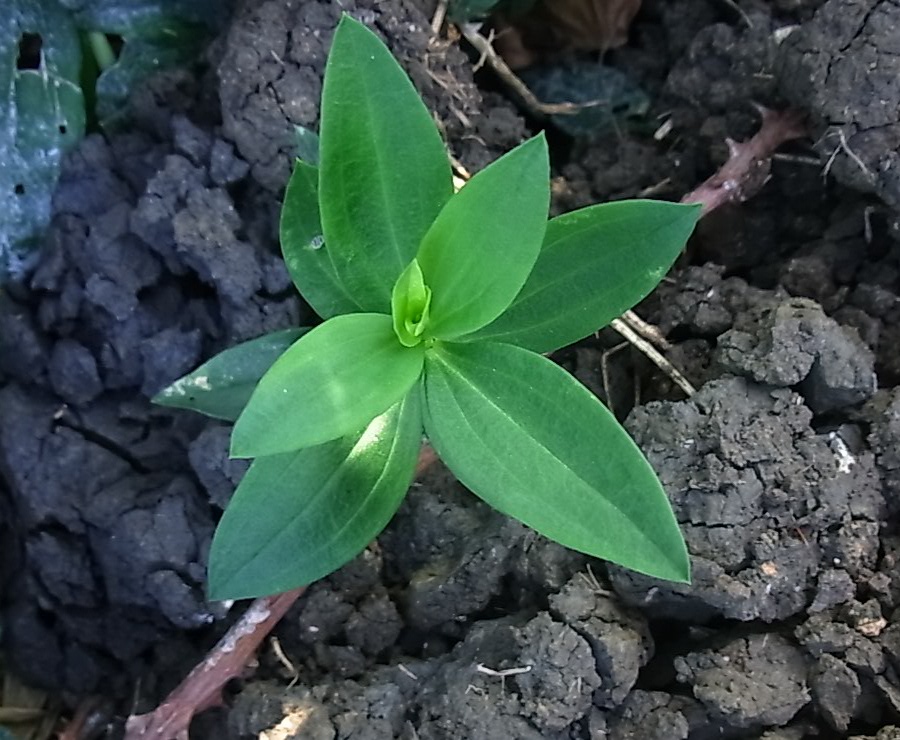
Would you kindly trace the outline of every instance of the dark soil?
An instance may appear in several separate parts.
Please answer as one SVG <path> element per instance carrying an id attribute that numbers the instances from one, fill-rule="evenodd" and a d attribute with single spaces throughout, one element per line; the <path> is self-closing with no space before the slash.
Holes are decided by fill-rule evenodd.
<path id="1" fill-rule="evenodd" d="M 888 724 L 900 715 L 900 127 L 900 8 L 894 0 L 789 0 L 741 2 L 645 0 L 628 45 L 607 60 L 638 79 L 653 101 L 649 131 L 627 126 L 579 142 L 557 137 L 554 210 L 640 194 L 677 199 L 725 161 L 725 137 L 746 138 L 758 123 L 751 103 L 800 106 L 809 114 L 815 144 L 774 163 L 771 182 L 752 201 L 704 220 L 682 263 L 638 310 L 674 343 L 669 357 L 700 390 L 688 399 L 634 350 L 607 354 L 620 340 L 608 330 L 557 357 L 618 411 L 664 482 L 693 556 L 691 587 L 654 581 L 566 550 L 482 505 L 438 466 L 421 479 L 379 541 L 343 570 L 312 586 L 279 626 L 276 634 L 293 674 L 268 645 L 228 711 L 214 712 L 197 722 L 195 737 L 432 740 L 577 739 L 592 740 L 899 738 Z M 69 702 L 97 692 L 118 702 L 112 735 L 128 711 L 149 709 L 190 669 L 241 608 L 204 600 L 206 554 L 215 525 L 245 467 L 227 459 L 228 426 L 150 405 L 149 396 L 224 347 L 272 330 L 316 320 L 295 293 L 277 254 L 277 214 L 290 166 L 295 124 L 316 128 L 323 63 L 341 8 L 374 27 L 394 50 L 440 122 L 455 157 L 473 172 L 523 139 L 539 122 L 522 116 L 487 73 L 474 82 L 473 61 L 454 43 L 429 47 L 431 7 L 413 0 L 260 0 L 245 3 L 209 53 L 205 72 L 167 74 L 134 95 L 132 129 L 106 139 L 92 135 L 69 157 L 54 203 L 54 221 L 35 272 L 0 296 L 0 580 L 5 658 L 26 681 L 64 693 Z M 672 124 L 660 141 L 651 135 L 662 119 Z"/>

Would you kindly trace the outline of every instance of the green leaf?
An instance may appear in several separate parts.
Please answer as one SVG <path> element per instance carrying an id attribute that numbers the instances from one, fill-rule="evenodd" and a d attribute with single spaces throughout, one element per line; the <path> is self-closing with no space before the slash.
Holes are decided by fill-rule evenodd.
<path id="1" fill-rule="evenodd" d="M 153 403 L 164 406 L 192 410 L 216 418 L 232 421 L 236 420 L 246 405 L 253 391 L 261 378 L 281 355 L 309 329 L 290 329 L 272 333 L 247 341 L 225 350 L 202 365 L 198 369 L 176 381 L 153 398 Z"/>
<path id="2" fill-rule="evenodd" d="M 435 449 L 457 478 L 490 505 L 563 545 L 655 577 L 684 582 L 690 580 L 687 551 L 665 494 L 647 460 L 608 410 L 588 390 L 548 359 L 509 344 L 440 344 L 427 354 L 425 370 L 425 430 Z"/>
<path id="3" fill-rule="evenodd" d="M 452 21 L 460 23 L 470 22 L 477 19 L 481 19 L 487 16 L 501 0 L 450 0 L 448 10 L 448 16 Z"/>
<path id="4" fill-rule="evenodd" d="M 395 333 L 402 345 L 409 347 L 414 346 L 422 342 L 425 329 L 428 325 L 432 292 L 424 282 L 422 271 L 417 261 L 413 260 L 397 281 L 392 294 L 392 315 Z"/>
<path id="5" fill-rule="evenodd" d="M 301 125 L 294 125 L 296 158 L 312 166 L 318 167 L 320 144 L 318 135 L 310 129 Z"/>
<path id="6" fill-rule="evenodd" d="M 335 439 L 359 429 L 403 397 L 421 374 L 424 351 L 422 346 L 404 348 L 397 340 L 390 316 L 379 314 L 351 314 L 333 318 L 306 334 L 283 354 L 261 380 L 234 428 L 231 449 L 233 457 L 256 457 L 289 452 Z"/>
<path id="7" fill-rule="evenodd" d="M 397 278 L 415 256 L 422 238 L 452 192 L 449 160 L 433 120 L 408 78 L 379 39 L 363 25 L 345 15 L 337 28 L 326 67 L 321 106 L 320 143 L 320 203 L 325 242 L 342 282 L 364 310 L 385 313 L 390 311 L 391 292 Z"/>
<path id="8" fill-rule="evenodd" d="M 80 28 L 116 36 L 123 42 L 117 58 L 113 64 L 103 70 L 96 82 L 96 113 L 101 125 L 109 129 L 124 123 L 129 95 L 140 83 L 157 71 L 187 64 L 200 52 L 227 15 L 221 12 L 221 5 L 213 0 L 63 0 L 63 4 L 73 5 L 73 20 Z"/>
<path id="9" fill-rule="evenodd" d="M 0 284 L 8 274 L 19 274 L 49 221 L 51 197 L 57 181 L 62 156 L 83 136 L 85 121 L 84 103 L 79 81 L 81 62 L 80 39 L 67 11 L 54 0 L 12 0 L 0 18 L 0 168 Z M 23 61 L 36 62 L 36 68 L 18 68 L 20 42 L 25 50 Z"/>
<path id="10" fill-rule="evenodd" d="M 153 38 L 127 37 L 115 63 L 100 74 L 96 84 L 97 117 L 101 125 L 108 130 L 125 124 L 127 116 L 127 103 L 132 90 L 151 75 L 161 70 L 170 69 L 187 64 L 196 56 L 209 36 L 208 28 L 194 24 L 168 22 L 167 28 L 170 32 L 169 36 Z"/>
<path id="11" fill-rule="evenodd" d="M 506 309 L 523 286 L 538 256 L 544 236 L 550 197 L 548 151 L 542 134 L 521 145 L 494 162 L 473 177 L 444 207 L 425 236 L 417 256 L 427 283 L 433 293 L 429 333 L 440 339 L 452 339 L 476 330 L 494 319 Z"/>
<path id="12" fill-rule="evenodd" d="M 355 557 L 381 532 L 398 508 L 412 480 L 421 442 L 422 427 L 418 392 L 414 392 L 370 423 L 365 431 L 296 452 L 260 458 L 253 463 L 235 493 L 217 529 L 210 552 L 209 595 L 212 599 L 249 598 L 286 591 L 322 578 Z"/>
<path id="13" fill-rule="evenodd" d="M 465 339 L 469 341 L 488 340 L 514 344 L 542 353 L 550 352 L 588 336 L 635 305 L 654 289 L 680 254 L 700 215 L 699 207 L 651 200 L 632 200 L 592 206 L 552 219 L 548 224 L 543 247 L 532 272 L 521 291 L 506 311 L 493 322 Z"/>
<path id="14" fill-rule="evenodd" d="M 495 10 L 501 12 L 507 20 L 517 17 L 525 13 L 535 4 L 535 0 L 450 0 L 448 10 L 448 17 L 453 21 L 459 23 L 469 22 L 483 18 Z"/>
<path id="15" fill-rule="evenodd" d="M 224 26 L 229 21 L 229 13 L 223 13 L 221 0 L 61 0 L 61 4 L 68 8 L 79 28 L 98 29 L 123 36 L 139 32 L 142 37 L 153 38 L 171 35 L 170 23 L 185 22 L 200 24 L 212 29 Z"/>
<path id="16" fill-rule="evenodd" d="M 283 256 L 291 278 L 303 297 L 320 316 L 327 318 L 340 314 L 359 312 L 361 308 L 347 291 L 337 274 L 329 252 L 324 246 L 318 199 L 318 168 L 297 159 L 285 193 L 280 223 L 280 237 Z"/>

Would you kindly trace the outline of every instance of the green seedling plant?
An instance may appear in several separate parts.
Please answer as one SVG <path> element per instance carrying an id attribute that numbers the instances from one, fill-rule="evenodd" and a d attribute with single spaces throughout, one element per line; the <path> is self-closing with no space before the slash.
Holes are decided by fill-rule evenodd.
<path id="1" fill-rule="evenodd" d="M 326 576 L 361 552 L 388 524 L 411 484 L 424 435 L 456 478 L 488 504 L 566 546 L 658 578 L 687 582 L 690 560 L 664 490 L 640 451 L 604 404 L 544 354 L 585 338 L 635 304 L 656 286 L 681 251 L 699 215 L 698 207 L 643 200 L 593 206 L 547 220 L 550 198 L 548 151 L 543 135 L 532 138 L 483 169 L 454 194 L 446 149 L 429 113 L 407 77 L 377 36 L 347 15 L 336 30 L 325 72 L 319 138 L 300 134 L 308 159 L 297 161 L 285 195 L 280 228 L 285 263 L 299 291 L 325 321 L 314 328 L 280 331 L 228 349 L 163 391 L 155 401 L 234 421 L 231 456 L 254 459 L 222 517 L 211 546 L 208 589 L 213 600 L 252 597 L 289 590 Z"/>

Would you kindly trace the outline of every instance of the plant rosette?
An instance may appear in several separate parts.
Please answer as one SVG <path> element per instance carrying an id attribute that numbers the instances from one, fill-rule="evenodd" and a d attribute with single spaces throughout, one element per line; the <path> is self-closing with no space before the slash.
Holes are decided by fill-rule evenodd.
<path id="1" fill-rule="evenodd" d="M 286 191 L 280 225 L 284 261 L 301 295 L 326 320 L 316 328 L 281 331 L 229 348 L 161 393 L 155 401 L 234 421 L 231 456 L 254 459 L 219 523 L 211 548 L 208 586 L 211 599 L 247 598 L 288 590 L 322 578 L 359 554 L 388 524 L 410 486 L 424 434 L 445 464 L 467 488 L 495 508 L 566 546 L 664 580 L 689 581 L 689 556 L 667 497 L 647 460 L 607 408 L 570 375 L 543 355 L 590 335 L 646 296 L 660 281 L 682 249 L 698 218 L 699 207 L 645 200 L 600 204 L 547 220 L 550 198 L 548 149 L 543 135 L 532 138 L 486 167 L 454 194 L 448 155 L 430 115 L 408 78 L 376 35 L 346 15 L 335 32 L 324 78 L 319 139 L 303 136 L 309 160 L 298 160 Z"/>

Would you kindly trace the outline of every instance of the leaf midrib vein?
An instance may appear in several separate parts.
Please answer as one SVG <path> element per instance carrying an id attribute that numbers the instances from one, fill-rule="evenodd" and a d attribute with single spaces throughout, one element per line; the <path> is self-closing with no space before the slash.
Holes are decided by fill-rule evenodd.
<path id="1" fill-rule="evenodd" d="M 445 368 L 465 384 L 471 387 L 484 401 L 488 405 L 494 409 L 510 423 L 515 426 L 525 429 L 513 419 L 514 418 L 492 400 L 474 383 L 470 381 L 442 357 L 435 355 Z M 597 490 L 565 461 L 556 455 L 542 442 L 526 431 L 527 436 L 534 441 L 537 446 L 553 459 L 558 461 L 560 465 L 576 479 L 592 491 Z M 619 512 L 622 517 L 633 525 L 640 536 L 652 546 L 668 563 L 669 557 L 659 550 L 654 542 L 642 534 L 631 517 L 614 501 L 606 497 L 602 497 L 612 508 Z M 472 431 L 482 440 L 485 439 L 472 426 L 454 395 L 454 401 L 460 410 L 460 414 Z M 515 375 L 503 374 L 507 379 L 518 380 Z M 507 465 L 501 466 L 510 471 L 514 477 L 519 478 Z M 487 444 L 486 449 L 492 449 Z M 492 455 L 497 459 L 497 455 Z"/>

